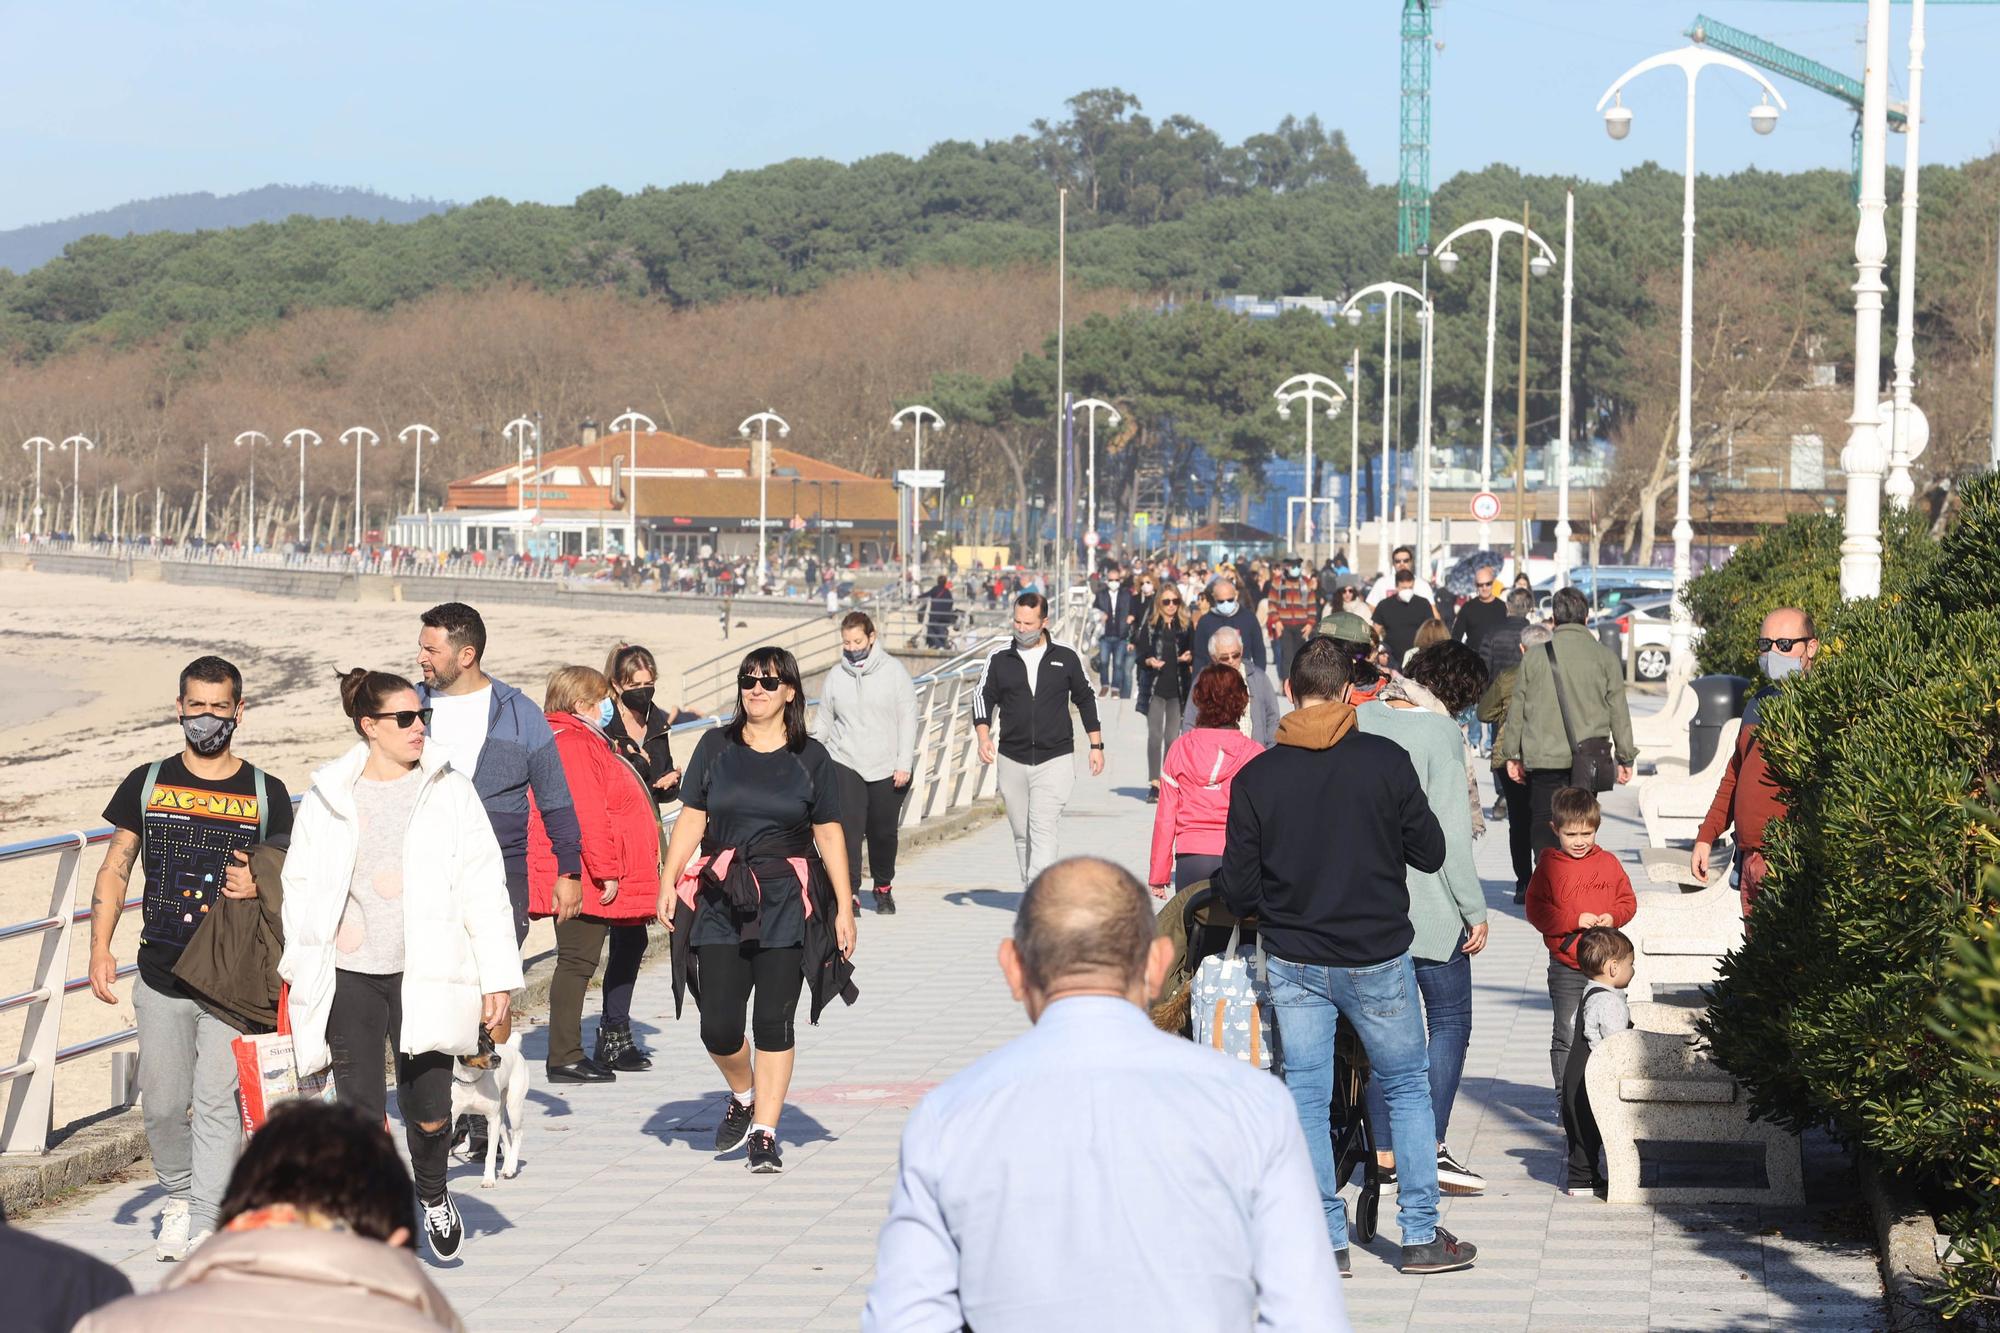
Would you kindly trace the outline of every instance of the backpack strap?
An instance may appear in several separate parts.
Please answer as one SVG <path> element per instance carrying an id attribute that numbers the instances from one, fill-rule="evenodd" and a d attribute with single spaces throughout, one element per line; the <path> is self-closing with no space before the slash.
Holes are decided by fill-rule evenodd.
<path id="1" fill-rule="evenodd" d="M 1543 645 L 1549 661 L 1555 692 L 1566 737 L 1573 755 L 1577 746 L 1576 735 L 1565 692 L 1560 678 L 1559 665 L 1554 649 L 1553 641 Z"/>
<path id="2" fill-rule="evenodd" d="M 265 841 L 268 824 L 267 780 L 264 771 L 252 764 L 253 779 L 258 811 L 257 843 L 261 844 Z"/>

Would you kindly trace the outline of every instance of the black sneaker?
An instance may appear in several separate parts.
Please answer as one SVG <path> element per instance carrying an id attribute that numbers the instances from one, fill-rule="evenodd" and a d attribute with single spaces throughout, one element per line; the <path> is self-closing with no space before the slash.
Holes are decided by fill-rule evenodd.
<path id="1" fill-rule="evenodd" d="M 464 1236 L 464 1229 L 461 1217 L 448 1191 L 438 1202 L 422 1204 L 423 1230 L 429 1247 L 435 1258 L 441 1261 L 454 1258 L 460 1250 Z"/>
<path id="2" fill-rule="evenodd" d="M 750 1135 L 747 1166 L 752 1173 L 773 1174 L 782 1172 L 782 1163 L 775 1135 L 760 1131 Z"/>
<path id="3" fill-rule="evenodd" d="M 891 886 L 876 887 L 872 892 L 872 899 L 875 912 L 879 915 L 888 915 L 895 914 L 897 910 Z"/>
<path id="4" fill-rule="evenodd" d="M 718 1153 L 728 1152 L 742 1142 L 753 1121 L 752 1108 L 743 1104 L 733 1093 L 728 1099 L 725 1115 L 716 1132 L 714 1151 Z"/>
<path id="5" fill-rule="evenodd" d="M 1341 1247 L 1335 1251 L 1335 1259 L 1340 1277 L 1344 1279 L 1351 1279 L 1353 1275 L 1351 1266 L 1350 1247 Z"/>
<path id="6" fill-rule="evenodd" d="M 1397 1172 L 1394 1166 L 1383 1167 L 1378 1165 L 1375 1169 L 1375 1180 L 1380 1190 L 1385 1193 L 1394 1191 L 1398 1191 Z"/>
<path id="7" fill-rule="evenodd" d="M 1438 1227 L 1432 1241 L 1426 1244 L 1402 1246 L 1401 1273 L 1419 1275 L 1439 1274 L 1473 1268 L 1478 1249 L 1469 1242 L 1462 1242 L 1446 1229 Z"/>
<path id="8" fill-rule="evenodd" d="M 1440 1146 L 1437 1155 L 1437 1173 L 1441 1192 L 1450 1195 L 1472 1195 L 1483 1193 L 1488 1184 L 1482 1176 L 1466 1167 L 1451 1154 L 1448 1147 Z"/>
<path id="9" fill-rule="evenodd" d="M 488 1119 L 481 1115 L 461 1114 L 455 1123 L 450 1151 L 462 1161 L 482 1161 L 486 1155 L 488 1144 Z"/>

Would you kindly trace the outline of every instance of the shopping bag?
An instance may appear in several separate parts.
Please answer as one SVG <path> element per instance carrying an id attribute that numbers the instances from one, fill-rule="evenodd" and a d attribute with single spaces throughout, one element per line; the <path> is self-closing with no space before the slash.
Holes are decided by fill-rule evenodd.
<path id="1" fill-rule="evenodd" d="M 1261 943 L 1248 952 L 1241 948 L 1241 925 L 1233 929 L 1224 952 L 1201 960 L 1191 984 L 1190 1013 L 1193 1040 L 1262 1069 L 1275 1069 L 1278 1054 L 1274 1013 Z"/>
<path id="2" fill-rule="evenodd" d="M 289 986 L 280 988 L 277 1032 L 266 1034 L 247 1034 L 231 1041 L 238 1072 L 240 1106 L 245 1133 L 254 1133 L 268 1117 L 272 1108 L 282 1101 L 301 1097 L 332 1102 L 336 1097 L 331 1067 L 302 1076 L 297 1069 L 289 1018 Z"/>

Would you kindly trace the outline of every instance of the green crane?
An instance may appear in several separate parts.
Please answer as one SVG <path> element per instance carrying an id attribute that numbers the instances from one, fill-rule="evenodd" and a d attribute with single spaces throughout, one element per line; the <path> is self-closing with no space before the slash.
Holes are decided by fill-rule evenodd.
<path id="1" fill-rule="evenodd" d="M 1407 258 L 1430 241 L 1430 101 L 1432 46 L 1432 10 L 1437 0 L 1402 0 L 1400 171 L 1398 190 L 1398 254 Z"/>
<path id="2" fill-rule="evenodd" d="M 1860 80 L 1776 44 L 1700 14 L 1685 34 L 1695 43 L 1704 44 L 1791 79 L 1845 103 L 1855 112 L 1856 119 L 1852 134 L 1852 169 L 1854 197 L 1858 198 L 1861 164 L 1863 85 Z M 1906 105 L 1899 102 L 1891 104 L 1888 114 L 1890 129 L 1901 132 L 1907 129 Z"/>

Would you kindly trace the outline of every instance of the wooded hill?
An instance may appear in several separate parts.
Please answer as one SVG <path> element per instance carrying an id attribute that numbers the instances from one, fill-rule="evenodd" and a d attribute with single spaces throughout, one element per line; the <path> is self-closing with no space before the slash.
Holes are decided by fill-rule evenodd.
<path id="1" fill-rule="evenodd" d="M 1265 385 L 1303 368 L 1334 374 L 1358 344 L 1367 400 L 1380 382 L 1381 323 L 1330 329 L 1306 315 L 1251 327 L 1206 308 L 1207 297 L 1238 292 L 1335 296 L 1384 277 L 1417 283 L 1418 262 L 1394 257 L 1394 188 L 1367 182 L 1338 131 L 1296 119 L 1233 146 L 1183 115 L 1154 121 L 1117 89 L 1072 98 L 1066 118 L 1004 141 L 939 143 L 919 159 L 882 154 L 847 165 L 803 160 L 631 196 L 600 187 L 561 207 L 488 200 L 405 225 L 302 219 L 229 231 L 87 240 L 28 275 L 0 274 L 0 429 L 57 436 L 94 426 L 110 452 L 91 467 L 186 495 L 201 440 L 309 423 L 331 439 L 344 426 L 426 420 L 447 435 L 432 479 L 440 486 L 457 458 L 494 461 L 504 420 L 540 409 L 552 425 L 633 408 L 717 440 L 746 412 L 771 405 L 794 422 L 794 441 L 841 462 L 878 470 L 902 452 L 886 418 L 901 401 L 948 395 L 963 478 L 982 506 L 1012 507 L 1052 482 L 1053 376 L 1042 346 L 1053 335 L 1056 186 L 1070 189 L 1071 317 L 1107 316 L 1072 339 L 1071 386 L 1121 402 L 1132 424 L 1101 465 L 1127 479 L 1168 436 L 1239 466 L 1249 485 L 1271 453 L 1296 454 L 1297 430 L 1278 430 Z M 1854 212 L 1845 174 L 1832 170 L 1785 175 L 1750 171 L 1699 182 L 1697 462 L 1765 396 L 1804 384 L 1810 360 L 1845 366 L 1851 350 Z M 1680 177 L 1645 163 L 1611 184 L 1577 183 L 1575 404 L 1579 429 L 1620 443 L 1611 520 L 1641 526 L 1674 434 Z M 1985 455 L 1999 158 L 1925 171 L 1917 371 L 1934 434 L 1919 484 L 1960 476 Z M 1439 442 L 1477 436 L 1482 402 L 1486 255 L 1476 242 L 1452 278 L 1434 268 Z M 1436 235 L 1477 216 L 1521 216 L 1560 250 L 1563 181 L 1495 166 L 1443 182 L 1433 203 Z M 1560 280 L 1530 284 L 1530 441 L 1547 439 L 1557 416 Z M 1499 363 L 1510 380 L 1519 253 L 1503 255 Z M 408 505 L 408 490 L 371 459 L 382 506 Z M 352 455 L 344 468 L 308 461 L 333 495 L 352 490 Z M 1512 386 L 1497 396 L 1496 439 L 1512 447 Z M 1414 393 L 1403 396 L 1402 437 L 1414 440 Z M 1380 434 L 1373 409 L 1362 420 L 1364 449 Z M 712 348 L 702 341 L 723 326 L 742 331 Z M 1414 322 L 1403 354 L 1414 385 Z M 1345 428 L 1321 449 L 1344 456 Z"/>

